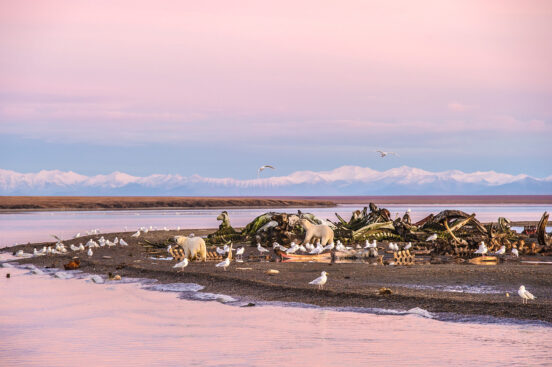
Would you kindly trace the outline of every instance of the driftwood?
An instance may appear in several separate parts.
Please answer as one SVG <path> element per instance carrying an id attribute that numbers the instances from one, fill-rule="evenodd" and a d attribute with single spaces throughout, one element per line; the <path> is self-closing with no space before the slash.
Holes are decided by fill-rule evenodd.
<path id="1" fill-rule="evenodd" d="M 552 245 L 552 239 L 546 232 L 546 226 L 548 222 L 549 216 L 548 212 L 544 212 L 537 226 L 537 240 L 539 244 L 540 245 L 544 247 L 551 247 Z"/>

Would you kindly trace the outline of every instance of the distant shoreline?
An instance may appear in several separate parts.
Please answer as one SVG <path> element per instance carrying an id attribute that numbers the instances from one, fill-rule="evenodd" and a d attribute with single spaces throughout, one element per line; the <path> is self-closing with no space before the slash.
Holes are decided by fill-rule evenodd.
<path id="1" fill-rule="evenodd" d="M 399 204 L 416 205 L 446 205 L 450 204 L 463 205 L 491 204 L 552 205 L 552 195 L 498 195 L 494 196 L 454 195 L 418 196 L 406 195 L 404 196 L 315 196 L 307 197 L 303 196 L 215 197 L 155 197 L 137 196 L 129 197 L 91 196 L 0 196 L 0 212 L 53 211 L 125 210 L 176 210 L 206 208 L 218 209 L 231 208 L 303 207 L 334 207 L 340 204 L 365 204 L 373 202 L 379 205 Z"/>

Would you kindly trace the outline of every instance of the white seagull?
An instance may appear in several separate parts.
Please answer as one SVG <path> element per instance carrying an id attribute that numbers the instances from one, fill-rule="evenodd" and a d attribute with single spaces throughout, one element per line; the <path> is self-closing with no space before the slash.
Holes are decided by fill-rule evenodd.
<path id="1" fill-rule="evenodd" d="M 318 289 L 322 289 L 324 285 L 327 281 L 327 275 L 330 274 L 322 270 L 321 275 L 321 276 L 310 282 L 309 283 L 309 284 L 314 285 L 318 285 Z"/>
<path id="2" fill-rule="evenodd" d="M 245 248 L 243 247 L 241 247 L 237 249 L 236 253 L 236 257 L 241 259 L 244 253 Z"/>
<path id="3" fill-rule="evenodd" d="M 503 246 L 501 246 L 499 250 L 494 254 L 498 255 L 502 255 L 505 254 L 506 250 L 506 248 L 503 244 Z"/>
<path id="4" fill-rule="evenodd" d="M 257 243 L 257 249 L 261 254 L 265 252 L 269 252 L 269 250 L 265 248 L 259 243 Z"/>
<path id="5" fill-rule="evenodd" d="M 128 243 L 121 238 L 119 241 L 119 244 L 122 246 L 128 246 Z"/>
<path id="6" fill-rule="evenodd" d="M 390 154 L 399 157 L 399 155 L 397 153 L 393 152 L 388 152 L 379 150 L 375 151 L 380 154 L 381 158 L 383 158 Z"/>
<path id="7" fill-rule="evenodd" d="M 267 168 L 275 169 L 276 168 L 270 165 L 264 165 L 260 167 L 259 166 L 257 174 L 259 178 L 261 172 Z"/>
<path id="8" fill-rule="evenodd" d="M 87 252 L 87 254 L 90 258 L 93 254 L 93 252 L 91 248 L 89 248 Z"/>
<path id="9" fill-rule="evenodd" d="M 223 268 L 226 272 L 227 267 L 230 265 L 230 259 L 228 256 L 225 260 L 217 264 L 216 263 L 216 267 L 223 267 Z"/>
<path id="10" fill-rule="evenodd" d="M 131 236 L 132 237 L 139 237 L 140 235 L 140 231 L 138 231 Z"/>
<path id="11" fill-rule="evenodd" d="M 512 248 L 511 252 L 515 257 L 519 257 L 519 252 L 517 248 Z"/>
<path id="12" fill-rule="evenodd" d="M 482 255 L 482 256 L 488 252 L 488 250 L 486 246 L 483 241 L 482 241 L 477 251 L 474 252 L 474 254 L 478 254 Z"/>
<path id="13" fill-rule="evenodd" d="M 430 235 L 426 240 L 427 241 L 435 241 L 437 238 L 437 234 L 433 233 L 435 234 Z"/>
<path id="14" fill-rule="evenodd" d="M 526 301 L 530 299 L 532 300 L 536 298 L 535 296 L 528 291 L 526 290 L 524 285 L 521 285 L 518 291 L 518 295 L 522 298 L 522 302 L 525 304 L 528 302 Z"/>
<path id="15" fill-rule="evenodd" d="M 184 260 L 174 265 L 173 268 L 178 268 L 182 269 L 188 266 L 189 262 L 188 258 L 185 258 Z"/>
<path id="16" fill-rule="evenodd" d="M 404 248 L 404 250 L 409 250 L 412 246 L 411 242 L 409 242 Z"/>

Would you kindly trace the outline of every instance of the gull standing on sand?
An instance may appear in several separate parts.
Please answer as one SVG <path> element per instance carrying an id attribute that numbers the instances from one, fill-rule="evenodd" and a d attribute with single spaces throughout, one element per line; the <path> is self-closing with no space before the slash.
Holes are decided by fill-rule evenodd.
<path id="1" fill-rule="evenodd" d="M 474 252 L 474 254 L 479 254 L 483 256 L 484 255 L 488 252 L 488 248 L 486 246 L 483 241 L 482 241 L 477 251 Z"/>
<path id="2" fill-rule="evenodd" d="M 225 260 L 217 264 L 216 263 L 216 267 L 224 267 L 222 268 L 226 271 L 227 268 L 230 264 L 230 257 L 227 257 Z"/>
<path id="3" fill-rule="evenodd" d="M 269 252 L 269 250 L 265 248 L 259 243 L 257 243 L 257 250 L 261 253 L 259 254 L 263 254 L 265 252 Z"/>
<path id="4" fill-rule="evenodd" d="M 245 248 L 243 247 L 241 247 L 236 250 L 236 258 L 239 258 L 241 260 L 244 253 Z"/>
<path id="5" fill-rule="evenodd" d="M 515 257 L 519 257 L 519 252 L 517 248 L 512 248 L 511 252 Z"/>
<path id="6" fill-rule="evenodd" d="M 276 168 L 270 165 L 264 165 L 260 167 L 259 167 L 257 172 L 257 176 L 260 177 L 260 173 L 267 168 L 275 169 Z"/>
<path id="7" fill-rule="evenodd" d="M 327 275 L 330 274 L 322 270 L 321 275 L 321 276 L 310 282 L 309 283 L 309 284 L 314 285 L 318 285 L 318 289 L 322 289 L 324 285 L 327 281 Z"/>
<path id="8" fill-rule="evenodd" d="M 119 244 L 122 246 L 128 246 L 128 243 L 121 238 L 119 241 Z"/>
<path id="9" fill-rule="evenodd" d="M 87 252 L 87 254 L 90 258 L 93 254 L 93 252 L 91 248 L 89 248 Z"/>
<path id="10" fill-rule="evenodd" d="M 185 258 L 184 260 L 174 265 L 173 268 L 178 268 L 182 269 L 188 266 L 189 262 L 188 258 Z"/>
<path id="11" fill-rule="evenodd" d="M 503 246 L 501 246 L 499 250 L 494 254 L 498 255 L 502 255 L 505 254 L 506 250 L 506 248 L 503 244 Z"/>
<path id="12" fill-rule="evenodd" d="M 526 290 L 524 285 L 521 285 L 518 291 L 518 295 L 522 298 L 522 302 L 525 304 L 528 302 L 526 301 L 530 299 L 532 300 L 536 298 L 535 296 L 528 291 Z"/>
<path id="13" fill-rule="evenodd" d="M 135 238 L 140 236 L 141 232 L 140 234 L 140 230 L 138 231 L 131 236 L 131 237 L 135 237 Z"/>

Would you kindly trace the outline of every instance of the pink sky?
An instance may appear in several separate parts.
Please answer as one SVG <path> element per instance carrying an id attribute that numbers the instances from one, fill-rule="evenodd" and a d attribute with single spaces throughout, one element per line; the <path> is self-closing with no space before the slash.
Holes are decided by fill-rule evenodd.
<path id="1" fill-rule="evenodd" d="M 359 137 L 359 129 L 349 134 L 335 126 L 362 129 L 362 137 L 377 135 L 379 140 L 397 138 L 390 148 L 404 147 L 413 152 L 427 150 L 396 134 L 431 130 L 438 141 L 441 134 L 463 133 L 481 135 L 482 131 L 512 138 L 522 133 L 529 139 L 552 133 L 552 41 L 552 1 L 275 1 L 0 1 L 0 122 L 3 134 L 49 140 L 68 138 L 93 143 L 102 134 L 106 144 L 176 140 L 222 140 L 233 134 L 253 139 L 266 134 L 308 136 L 313 128 L 327 140 L 336 136 Z"/>

